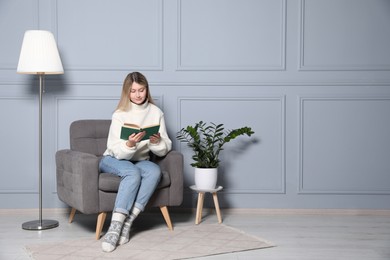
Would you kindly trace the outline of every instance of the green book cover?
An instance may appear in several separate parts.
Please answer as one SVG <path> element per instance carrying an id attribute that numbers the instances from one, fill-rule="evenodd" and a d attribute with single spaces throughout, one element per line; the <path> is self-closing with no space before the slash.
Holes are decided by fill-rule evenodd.
<path id="1" fill-rule="evenodd" d="M 131 134 L 145 131 L 146 133 L 142 140 L 148 140 L 150 137 L 151 136 L 158 133 L 159 131 L 160 125 L 156 125 L 144 127 L 140 128 L 139 126 L 132 124 L 126 124 L 121 127 L 121 129 L 120 138 L 124 140 L 128 140 L 128 138 Z"/>

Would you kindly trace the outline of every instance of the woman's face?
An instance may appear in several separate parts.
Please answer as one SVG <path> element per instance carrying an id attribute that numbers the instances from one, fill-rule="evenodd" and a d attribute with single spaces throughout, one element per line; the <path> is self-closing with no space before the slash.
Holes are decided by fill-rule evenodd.
<path id="1" fill-rule="evenodd" d="M 147 91 L 146 87 L 135 82 L 133 82 L 133 83 L 130 90 L 130 98 L 131 102 L 132 102 L 139 105 L 144 103 L 145 100 L 147 96 Z"/>

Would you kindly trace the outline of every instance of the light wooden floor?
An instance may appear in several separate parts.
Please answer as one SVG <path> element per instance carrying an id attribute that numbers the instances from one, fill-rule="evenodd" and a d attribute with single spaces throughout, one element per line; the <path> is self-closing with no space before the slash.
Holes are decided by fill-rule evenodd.
<path id="1" fill-rule="evenodd" d="M 384 260 L 390 259 L 390 211 L 366 212 L 352 211 L 294 211 L 232 210 L 222 210 L 223 223 L 275 243 L 278 247 L 200 258 L 205 260 L 254 259 L 284 259 L 315 260 L 319 259 Z M 93 239 L 96 220 L 96 216 L 77 214 L 72 225 L 67 222 L 68 214 L 63 210 L 43 210 L 43 219 L 54 219 L 60 222 L 59 227 L 43 231 L 26 231 L 21 228 L 22 223 L 38 219 L 38 210 L 0 210 L 0 259 L 30 259 L 24 249 L 24 245 L 35 243 L 43 243 L 85 237 Z M 150 228 L 165 226 L 162 216 L 157 212 L 142 213 L 136 221 L 134 225 L 150 226 Z M 171 215 L 173 223 L 188 224 L 194 224 L 195 218 L 195 212 L 185 211 L 173 211 Z M 205 210 L 202 222 L 217 223 L 217 218 L 214 212 Z M 104 229 L 105 231 L 109 223 L 108 218 Z"/>

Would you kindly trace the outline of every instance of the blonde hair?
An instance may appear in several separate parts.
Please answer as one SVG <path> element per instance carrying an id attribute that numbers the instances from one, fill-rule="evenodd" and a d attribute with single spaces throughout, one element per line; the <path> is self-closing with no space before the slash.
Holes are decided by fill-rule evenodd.
<path id="1" fill-rule="evenodd" d="M 147 92 L 147 96 L 145 102 L 146 100 L 150 103 L 155 104 L 150 94 L 149 85 L 147 80 L 145 76 L 139 72 L 132 72 L 127 75 L 123 83 L 122 91 L 120 100 L 116 109 L 116 110 L 127 111 L 130 109 L 131 103 L 129 97 L 132 85 L 135 82 L 145 87 Z"/>

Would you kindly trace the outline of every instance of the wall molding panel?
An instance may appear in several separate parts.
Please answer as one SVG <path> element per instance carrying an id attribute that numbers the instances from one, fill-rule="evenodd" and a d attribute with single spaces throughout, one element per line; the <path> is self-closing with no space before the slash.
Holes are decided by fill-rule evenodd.
<path id="1" fill-rule="evenodd" d="M 0 118 L 4 119 L 8 117 L 7 121 L 2 123 L 0 141 L 5 144 L 8 140 L 12 140 L 12 145 L 7 145 L 7 148 L 3 148 L 0 154 L 2 165 L 2 171 L 7 180 L 0 183 L 0 194 L 33 194 L 38 193 L 38 182 L 35 181 L 38 174 L 38 154 L 37 152 L 38 142 L 37 138 L 38 134 L 38 107 L 36 98 L 28 97 L 21 97 L 13 96 L 11 97 L 0 97 Z M 23 163 L 17 163 L 11 164 L 6 162 L 12 162 L 15 157 L 23 160 Z M 21 153 L 24 157 L 18 157 Z M 20 147 L 24 147 L 21 152 Z"/>
<path id="2" fill-rule="evenodd" d="M 390 131 L 390 121 L 387 116 L 390 110 L 390 97 L 300 97 L 299 162 L 299 194 L 363 194 L 376 195 L 381 194 L 390 195 L 390 177 L 389 173 L 390 165 L 389 161 L 385 159 L 390 153 L 390 141 L 387 136 Z M 358 117 L 352 117 L 355 113 Z"/>
<path id="3" fill-rule="evenodd" d="M 0 48 L 0 70 L 15 70 L 16 73 L 20 51 L 25 30 L 30 30 L 39 28 L 39 0 L 27 0 L 25 1 L 2 1 L 1 5 L 0 26 L 0 30 L 3 36 L 1 42 L 2 48 Z"/>
<path id="4" fill-rule="evenodd" d="M 226 187 L 224 192 L 235 194 L 285 194 L 285 126 L 285 101 L 284 97 L 231 98 L 223 97 L 215 97 L 211 98 L 203 97 L 178 97 L 178 104 L 180 113 L 178 117 L 178 128 L 180 129 L 188 125 L 192 125 L 200 120 L 207 122 L 221 123 L 218 119 L 224 114 L 230 114 L 238 106 L 241 110 L 240 117 L 226 118 L 224 121 L 225 129 L 230 129 L 245 126 L 250 126 L 255 131 L 255 135 L 251 138 L 254 143 L 245 143 L 245 137 L 232 141 L 239 144 L 241 139 L 243 147 L 239 154 L 245 154 L 237 156 L 234 152 L 224 157 L 225 153 L 229 153 L 229 147 L 233 147 L 231 143 L 227 144 L 225 150 L 221 156 L 222 163 L 219 172 L 219 180 Z M 256 166 L 256 161 L 264 161 L 263 165 L 257 166 L 256 170 L 242 171 L 243 164 Z M 180 144 L 179 150 L 188 155 L 193 153 L 184 144 Z M 192 174 L 192 168 L 188 166 L 189 161 L 186 166 L 187 176 L 187 185 L 193 182 L 188 176 Z M 247 118 L 253 117 L 257 117 L 258 121 L 255 125 L 247 123 Z M 243 178 L 250 182 L 246 183 L 242 183 Z M 234 185 L 228 185 L 230 181 L 236 184 Z M 229 176 L 230 180 L 226 180 L 225 175 Z M 270 118 L 268 114 L 272 114 L 275 117 Z M 240 157 L 240 160 L 235 160 L 236 157 Z M 188 119 L 191 113 L 191 120 Z M 199 118 L 197 121 L 193 118 Z M 267 115 L 264 111 L 268 111 Z"/>
<path id="5" fill-rule="evenodd" d="M 163 62 L 163 4 L 162 0 L 144 1 L 136 1 L 132 0 L 102 1 L 87 0 L 79 1 L 57 0 L 57 13 L 58 45 L 62 50 L 63 62 L 68 70 L 119 71 L 137 70 L 154 71 L 161 71 Z M 94 12 L 89 11 L 92 6 L 96 6 Z M 112 28 L 115 23 L 116 29 Z"/>
<path id="6" fill-rule="evenodd" d="M 215 1 L 211 2 L 206 0 L 196 1 L 186 1 L 178 0 L 178 50 L 178 70 L 197 71 L 242 71 L 285 70 L 285 46 L 286 24 L 286 0 L 272 1 L 242 1 L 238 0 L 228 1 Z M 251 23 L 258 23 L 256 29 L 249 32 L 242 30 L 241 26 L 250 26 Z M 265 11 L 264 5 L 272 6 L 271 10 Z M 220 5 L 229 5 L 230 8 L 220 9 Z M 238 20 L 243 24 L 239 25 Z"/>
<path id="7" fill-rule="evenodd" d="M 388 14 L 388 2 L 379 0 L 370 1 L 360 0 L 347 0 L 311 1 L 301 0 L 300 23 L 300 55 L 299 66 L 300 70 L 326 71 L 330 70 L 343 71 L 386 71 L 390 70 L 390 55 L 387 50 L 390 43 L 389 37 L 383 37 L 383 35 L 390 35 L 390 18 Z M 344 10 L 349 10 L 349 16 L 346 20 Z"/>

